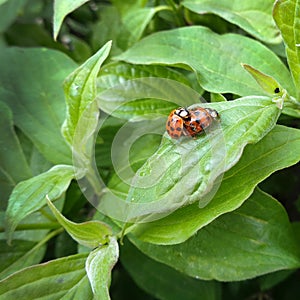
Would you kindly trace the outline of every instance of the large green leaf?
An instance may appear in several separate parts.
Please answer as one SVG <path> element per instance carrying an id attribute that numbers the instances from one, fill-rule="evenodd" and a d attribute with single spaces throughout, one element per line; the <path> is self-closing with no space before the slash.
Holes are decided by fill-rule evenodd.
<path id="1" fill-rule="evenodd" d="M 257 144 L 247 146 L 240 160 L 235 166 L 225 173 L 220 186 L 212 201 L 205 207 L 200 209 L 197 203 L 180 209 L 165 218 L 151 223 L 139 224 L 132 232 L 141 239 L 148 242 L 162 244 L 172 244 L 179 243 L 184 241 L 194 234 L 201 228 L 223 213 L 236 209 L 248 198 L 257 184 L 274 172 L 292 165 L 296 163 L 300 160 L 300 134 L 299 130 L 281 126 L 277 126 Z"/>
<path id="2" fill-rule="evenodd" d="M 296 268 L 300 266 L 300 250 L 296 241 L 296 237 L 283 207 L 272 197 L 262 192 L 257 190 L 252 195 L 240 208 L 233 212 L 223 215 L 207 226 L 185 242 L 181 244 L 170 246 L 160 246 L 141 242 L 134 238 L 135 245 L 142 251 L 154 259 L 164 263 L 190 276 L 205 279 L 216 279 L 222 281 L 229 281 L 242 280 L 278 270 Z"/>
<path id="3" fill-rule="evenodd" d="M 27 268 L 21 271 L 16 273 L 0 282 L 0 300 L 31 299 L 50 299 L 54 300 L 63 299 L 79 299 L 92 300 L 93 296 L 84 267 L 87 254 L 81 254 L 55 260 L 39 265 Z"/>
<path id="4" fill-rule="evenodd" d="M 127 240 L 124 245 L 120 249 L 121 254 L 120 256 L 122 264 L 123 264 L 128 272 L 137 284 L 139 286 L 158 299 L 171 300 L 214 300 L 221 299 L 221 283 L 210 281 L 203 281 L 192 278 L 165 265 L 151 259 L 138 250 Z"/>
<path id="5" fill-rule="evenodd" d="M 300 87 L 299 89 L 300 75 L 300 48 L 299 50 L 300 40 L 299 20 L 300 18 L 300 5 L 299 1 L 295 0 L 276 0 L 274 8 L 273 13 L 275 21 L 281 32 L 284 41 L 286 46 L 286 52 L 290 69 L 292 73 L 294 82 L 298 92 L 298 97 L 299 99 Z"/>
<path id="6" fill-rule="evenodd" d="M 16 184 L 20 181 L 28 178 L 32 175 L 24 154 L 20 144 L 20 142 L 14 130 L 13 125 L 12 113 L 8 106 L 1 102 L 0 103 L 0 175 L 1 178 L 0 183 L 1 197 L 0 208 L 3 209 L 6 207 L 8 197 L 11 191 Z"/>
<path id="7" fill-rule="evenodd" d="M 63 216 L 56 208 L 48 198 L 47 203 L 56 218 L 59 222 L 71 236 L 75 240 L 80 244 L 90 248 L 95 248 L 107 243 L 109 239 L 112 234 L 112 231 L 110 227 L 104 223 L 99 221 L 91 221 L 85 222 L 78 224 L 70 221 Z"/>
<path id="8" fill-rule="evenodd" d="M 26 135 L 34 144 L 39 151 L 50 161 L 54 164 L 71 162 L 71 152 L 66 143 L 61 135 L 61 128 L 65 115 L 65 105 L 63 91 L 61 86 L 64 79 L 75 67 L 75 63 L 69 59 L 66 55 L 56 51 L 47 49 L 31 49 L 9 48 L 0 52 L 0 60 L 1 64 L 0 75 L 0 83 L 2 87 L 0 91 L 0 98 L 12 109 L 14 122 Z"/>
<path id="9" fill-rule="evenodd" d="M 131 186 L 124 204 L 128 210 L 121 220 L 132 220 L 141 217 L 143 221 L 150 221 L 161 217 L 160 213 L 167 214 L 182 206 L 198 201 L 201 206 L 205 206 L 212 198 L 211 192 L 215 192 L 215 189 L 211 190 L 216 179 L 233 166 L 239 159 L 245 146 L 249 143 L 256 143 L 275 126 L 280 111 L 269 98 L 261 97 L 245 97 L 233 101 L 213 103 L 204 106 L 216 109 L 220 115 L 220 123 L 215 123 L 213 128 L 197 139 L 183 138 L 178 141 L 173 140 L 165 135 L 159 148 L 135 174 L 130 182 Z M 107 193 L 101 200 L 100 207 L 111 203 L 111 194 Z M 128 178 L 132 173 L 122 174 L 121 166 L 117 171 L 119 176 L 129 182 Z M 115 211 L 111 211 L 112 216 L 119 217 Z M 122 152 L 125 157 L 126 150 L 123 145 Z M 118 138 L 121 146 L 121 138 L 125 136 L 125 133 Z"/>
<path id="10" fill-rule="evenodd" d="M 96 81 L 97 75 L 102 64 L 109 54 L 111 46 L 111 42 L 107 42 L 100 50 L 74 71 L 67 77 L 64 83 L 64 89 L 66 98 L 67 106 L 67 116 L 62 128 L 64 136 L 69 143 L 72 144 L 74 133 L 76 130 L 77 125 L 80 118 L 87 107 L 87 106 L 93 102 L 96 96 Z"/>
<path id="11" fill-rule="evenodd" d="M 48 195 L 49 199 L 53 200 L 58 198 L 65 192 L 74 176 L 74 169 L 72 166 L 64 165 L 57 165 L 48 171 L 25 181 L 20 182 L 14 189 L 9 199 L 9 202 L 6 214 L 7 232 L 9 240 L 11 240 L 13 232 L 20 221 L 30 214 L 38 210 L 46 204 L 46 196 Z"/>
<path id="12" fill-rule="evenodd" d="M 109 288 L 111 281 L 111 273 L 112 269 L 117 262 L 119 257 L 119 249 L 118 244 L 115 238 L 111 238 L 111 239 L 108 245 L 105 245 L 96 249 L 92 252 L 89 255 L 86 262 L 86 269 L 87 275 L 90 281 L 95 298 L 101 300 L 109 300 Z"/>
<path id="13" fill-rule="evenodd" d="M 293 85 L 289 71 L 275 54 L 270 50 L 258 42 L 243 36 L 234 34 L 217 35 L 207 28 L 198 26 L 191 26 L 155 33 L 145 38 L 138 42 L 125 52 L 116 58 L 122 60 L 136 64 L 155 64 L 174 65 L 192 69 L 197 73 L 199 82 L 203 88 L 209 91 L 219 93 L 231 92 L 240 95 L 260 95 L 264 93 L 251 76 L 244 71 L 240 64 L 244 63 L 248 64 L 261 71 L 274 77 L 291 95 L 295 94 Z"/>
<path id="14" fill-rule="evenodd" d="M 272 17 L 272 9 L 274 0 L 261 0 L 251 1 L 229 0 L 217 1 L 219 0 L 184 0 L 182 5 L 194 12 L 201 14 L 208 13 L 216 14 L 230 22 L 237 25 L 255 37 L 267 43 L 279 43 L 281 40 L 278 30 Z"/>

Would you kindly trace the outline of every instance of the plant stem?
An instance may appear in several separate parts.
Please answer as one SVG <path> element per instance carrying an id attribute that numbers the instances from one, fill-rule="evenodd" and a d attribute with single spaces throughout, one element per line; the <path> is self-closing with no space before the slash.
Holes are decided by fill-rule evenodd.
<path id="1" fill-rule="evenodd" d="M 59 223 L 55 222 L 50 222 L 52 223 L 47 223 L 29 224 L 21 224 L 16 227 L 15 231 L 29 230 L 33 230 L 52 229 L 57 229 L 61 227 L 61 226 Z M 5 230 L 5 228 L 4 227 L 0 227 L 0 232 L 4 232 Z"/>

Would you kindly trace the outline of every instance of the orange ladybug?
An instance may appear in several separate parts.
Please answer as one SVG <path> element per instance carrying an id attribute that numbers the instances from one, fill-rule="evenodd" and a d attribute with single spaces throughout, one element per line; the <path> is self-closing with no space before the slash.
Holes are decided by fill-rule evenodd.
<path id="1" fill-rule="evenodd" d="M 200 134 L 213 123 L 213 121 L 219 117 L 219 115 L 217 111 L 213 109 L 209 108 L 204 108 L 198 107 L 189 109 L 180 107 L 171 112 L 168 118 L 166 125 L 166 129 L 171 138 L 177 139 L 183 135 L 188 136 L 195 137 Z"/>

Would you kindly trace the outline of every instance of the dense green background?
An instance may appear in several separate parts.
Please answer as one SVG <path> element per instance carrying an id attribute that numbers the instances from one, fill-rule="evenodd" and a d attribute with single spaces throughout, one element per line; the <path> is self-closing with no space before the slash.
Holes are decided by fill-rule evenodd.
<path id="1" fill-rule="evenodd" d="M 299 126 L 300 30 L 300 0 L 258 0 L 254 1 L 222 0 L 162 0 L 60 1 L 0 0 L 0 280 L 0 299 L 209 299 L 296 299 L 300 298 L 299 279 L 300 252 L 299 233 L 299 185 L 300 133 Z M 200 105 L 217 109 L 221 120 L 208 132 L 195 139 L 183 138 L 175 142 L 165 133 L 164 124 L 170 111 L 178 106 Z M 116 170 L 112 153 L 115 137 L 130 162 Z M 100 200 L 98 212 L 85 197 L 82 182 L 87 183 L 96 200 Z M 118 197 L 120 205 L 109 217 L 101 214 L 101 205 L 114 202 Z M 127 154 L 124 149 L 137 129 L 146 134 L 132 143 Z M 102 123 L 97 133 L 99 117 Z M 127 213 L 122 215 L 120 207 Z"/>

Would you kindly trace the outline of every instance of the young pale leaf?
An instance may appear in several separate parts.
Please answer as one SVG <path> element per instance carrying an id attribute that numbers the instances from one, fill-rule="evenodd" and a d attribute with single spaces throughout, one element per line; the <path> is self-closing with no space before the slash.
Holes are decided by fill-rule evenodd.
<path id="1" fill-rule="evenodd" d="M 240 65 L 242 62 L 273 76 L 291 95 L 295 94 L 295 88 L 292 82 L 290 73 L 277 56 L 270 50 L 258 42 L 243 36 L 234 34 L 219 35 L 204 27 L 198 26 L 192 26 L 154 33 L 138 42 L 125 52 L 116 58 L 135 64 L 155 64 L 174 65 L 192 69 L 196 72 L 199 82 L 203 88 L 211 92 L 220 93 L 224 93 L 229 92 L 240 95 L 260 95 L 264 92 L 259 87 L 253 78 L 246 73 Z"/>
<path id="2" fill-rule="evenodd" d="M 276 0 L 273 11 L 273 16 L 278 27 L 281 32 L 284 41 L 286 46 L 286 52 L 290 69 L 292 73 L 293 79 L 298 93 L 297 98 L 299 98 L 300 92 L 299 84 L 300 80 L 300 40 L 299 19 L 300 3 L 296 0 Z"/>
<path id="3" fill-rule="evenodd" d="M 56 199 L 65 192 L 74 176 L 74 170 L 72 166 L 64 165 L 56 165 L 48 171 L 25 181 L 20 182 L 14 189 L 9 199 L 8 207 L 6 213 L 6 228 L 9 242 L 11 240 L 13 232 L 20 221 L 30 214 L 38 210 L 46 204 L 46 194 L 51 199 Z"/>
<path id="4" fill-rule="evenodd" d="M 60 28 L 65 17 L 70 13 L 85 3 L 89 1 L 90 0 L 65 0 L 63 1 L 59 0 L 55 0 L 54 3 L 53 27 L 53 37 L 55 41 L 57 37 L 60 29 Z"/>
<path id="5" fill-rule="evenodd" d="M 272 8 L 275 0 L 238 1 L 226 0 L 219 1 L 217 0 L 184 0 L 182 5 L 194 12 L 201 14 L 208 13 L 213 13 L 240 27 L 250 34 L 266 43 L 280 43 L 281 39 L 278 30 L 272 17 Z"/>
<path id="6" fill-rule="evenodd" d="M 115 238 L 111 238 L 109 244 L 98 248 L 91 252 L 88 257 L 86 261 L 86 269 L 87 275 L 91 284 L 95 299 L 100 300 L 110 300 L 109 292 L 109 288 L 111 281 L 111 273 L 113 266 L 117 263 L 119 255 L 119 249 L 118 244 Z"/>
<path id="7" fill-rule="evenodd" d="M 300 266 L 300 254 L 295 235 L 287 216 L 286 212 L 280 203 L 270 196 L 257 189 L 248 200 L 236 211 L 223 215 L 207 226 L 185 242 L 177 245 L 169 246 L 161 246 L 145 243 L 135 239 L 134 243 L 143 252 L 154 259 L 164 263 L 190 276 L 205 279 L 215 279 L 221 281 L 228 281 L 243 280 L 278 270 L 296 268 Z"/>
<path id="8" fill-rule="evenodd" d="M 238 162 L 246 145 L 250 143 L 256 143 L 266 135 L 275 125 L 280 111 L 269 98 L 261 97 L 245 97 L 234 101 L 210 103 L 209 107 L 218 110 L 220 117 L 220 123 L 216 122 L 212 128 L 206 134 L 196 139 L 186 138 L 177 141 L 165 136 L 160 147 L 135 174 L 127 197 L 128 205 L 133 205 L 128 210 L 127 220 L 145 216 L 148 221 L 156 219 L 159 213 L 169 213 L 180 207 L 198 201 L 203 208 L 212 198 L 210 192 L 216 179 Z"/>
<path id="9" fill-rule="evenodd" d="M 63 91 L 61 85 L 64 78 L 77 66 L 72 60 L 64 54 L 50 49 L 16 48 L 7 48 L 1 50 L 0 55 L 1 66 L 0 71 L 0 81 L 3 88 L 0 92 L 1 99 L 9 106 L 13 113 L 15 125 L 29 138 L 46 159 L 55 164 L 71 164 L 71 152 L 61 134 L 61 128 L 65 115 L 65 107 Z"/>
<path id="10" fill-rule="evenodd" d="M 111 47 L 111 41 L 105 44 L 99 51 L 90 58 L 82 65 L 67 77 L 64 83 L 64 89 L 66 98 L 67 106 L 67 116 L 62 128 L 63 134 L 66 140 L 71 144 L 72 144 L 74 133 L 79 120 L 82 114 L 90 103 L 95 99 L 96 95 L 96 81 L 97 75 L 102 64 L 109 54 Z"/>
<path id="11" fill-rule="evenodd" d="M 123 265 L 134 280 L 136 284 L 158 299 L 187 300 L 221 300 L 221 283 L 214 281 L 202 281 L 188 276 L 166 265 L 151 259 L 140 251 L 126 240 L 125 244 L 120 249 L 120 258 Z"/>
<path id="12" fill-rule="evenodd" d="M 299 130 L 294 129 L 278 125 L 260 141 L 256 144 L 247 146 L 240 160 L 235 166 L 225 173 L 220 186 L 212 201 L 205 207 L 200 209 L 197 203 L 187 206 L 176 211 L 167 217 L 151 223 L 140 224 L 132 231 L 138 238 L 151 243 L 164 244 L 173 244 L 180 243 L 186 240 L 194 234 L 201 228 L 222 214 L 233 210 L 239 207 L 252 193 L 256 185 L 275 171 L 288 167 L 296 163 L 300 160 L 300 134 Z"/>
<path id="13" fill-rule="evenodd" d="M 290 99 L 289 95 L 288 95 L 286 90 L 282 88 L 278 82 L 272 77 L 268 75 L 263 73 L 249 65 L 245 64 L 242 64 L 245 70 L 249 72 L 252 76 L 262 88 L 263 90 L 271 96 L 273 96 L 272 101 L 275 102 L 278 107 L 278 108 L 282 109 L 285 101 Z"/>
<path id="14" fill-rule="evenodd" d="M 58 221 L 70 235 L 75 241 L 84 246 L 90 248 L 94 248 L 107 243 L 109 238 L 112 234 L 112 231 L 110 227 L 104 223 L 99 221 L 90 221 L 78 224 L 70 221 L 61 214 L 47 197 L 47 203 L 53 213 Z"/>
<path id="15" fill-rule="evenodd" d="M 84 267 L 87 255 L 88 254 L 80 254 L 51 261 L 35 266 L 24 269 L 14 274 L 0 282 L 0 300 L 31 299 L 81 299 L 90 300 L 94 299 Z"/>
<path id="16" fill-rule="evenodd" d="M 13 126 L 12 113 L 8 106 L 1 102 L 0 103 L 0 171 L 2 180 L 0 180 L 1 200 L 0 208 L 5 208 L 7 203 L 8 196 L 13 188 L 18 182 L 26 179 L 32 176 L 32 174 L 25 157 L 18 138 L 14 130 Z"/>
<path id="17" fill-rule="evenodd" d="M 247 64 L 242 64 L 242 67 L 253 76 L 253 77 L 262 88 L 265 92 L 267 92 L 270 96 L 274 96 L 274 94 L 281 96 L 282 96 L 283 90 L 279 83 L 272 77 L 266 74 L 261 72 L 258 70 Z"/>

